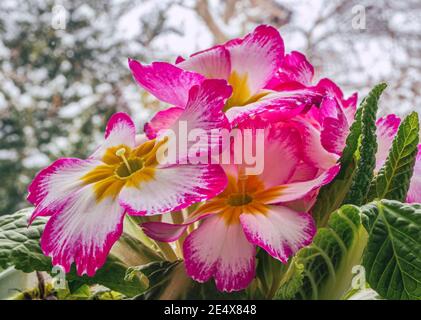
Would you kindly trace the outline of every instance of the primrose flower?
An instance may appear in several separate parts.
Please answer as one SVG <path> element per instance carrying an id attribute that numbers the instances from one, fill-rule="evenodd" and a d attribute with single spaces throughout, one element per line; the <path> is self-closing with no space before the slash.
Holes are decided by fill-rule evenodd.
<path id="1" fill-rule="evenodd" d="M 182 111 L 189 87 L 202 81 L 206 78 L 226 79 L 233 89 L 233 93 L 226 103 L 224 109 L 232 127 L 236 127 L 250 117 L 258 115 L 267 121 L 285 121 L 314 107 L 319 108 L 325 99 L 334 99 L 338 111 L 330 110 L 330 114 L 323 114 L 316 119 L 323 125 L 323 121 L 328 118 L 324 135 L 334 134 L 339 136 L 334 152 L 341 152 L 340 146 L 344 141 L 356 109 L 357 96 L 355 94 L 348 99 L 344 98 L 342 91 L 330 79 L 322 79 L 317 83 L 313 83 L 314 68 L 301 53 L 294 51 L 285 56 L 283 40 L 276 29 L 262 24 L 242 39 L 235 39 L 194 54 L 186 59 L 179 57 L 174 65 L 163 62 L 155 62 L 150 65 L 144 65 L 134 60 L 129 60 L 129 66 L 136 81 L 146 90 L 162 101 L 169 103 L 173 106 L 157 113 L 150 122 L 145 125 L 145 132 L 149 138 L 154 138 L 159 131 L 165 129 L 177 120 Z"/>
<path id="2" fill-rule="evenodd" d="M 377 120 L 376 126 L 377 130 L 378 148 L 376 156 L 376 164 L 375 171 L 378 172 L 384 164 L 386 160 L 394 138 L 397 133 L 401 120 L 398 116 L 391 114 Z M 414 170 L 407 196 L 406 202 L 411 203 L 421 203 L 421 143 L 418 148 Z"/>
<path id="3" fill-rule="evenodd" d="M 39 172 L 29 187 L 28 200 L 36 206 L 30 221 L 39 216 L 51 216 L 47 223 L 41 239 L 41 248 L 45 254 L 52 257 L 53 264 L 62 266 L 67 273 L 70 269 L 71 265 L 75 261 L 78 275 L 87 274 L 91 276 L 103 265 L 112 246 L 122 233 L 122 222 L 126 212 L 132 215 L 153 215 L 181 209 L 195 203 L 214 197 L 225 188 L 227 181 L 225 174 L 221 166 L 214 164 L 160 164 L 157 155 L 159 148 L 168 143 L 168 137 L 159 137 L 153 141 L 145 138 L 136 139 L 135 125 L 127 114 L 117 113 L 112 116 L 106 127 L 104 143 L 87 159 L 65 158 L 56 161 L 48 167 Z M 222 80 L 207 80 L 190 88 L 180 120 L 187 122 L 194 127 L 205 130 L 229 127 L 228 121 L 221 110 L 231 93 L 230 87 Z"/>
<path id="4" fill-rule="evenodd" d="M 241 39 L 235 39 L 228 42 L 194 54 L 187 59 L 178 58 L 175 65 L 163 62 L 155 62 L 150 65 L 144 65 L 137 61 L 129 59 L 129 66 L 136 81 L 146 90 L 162 101 L 174 105 L 171 108 L 158 112 L 154 117 L 145 127 L 145 131 L 149 138 L 153 138 L 159 130 L 164 129 L 176 120 L 181 112 L 190 86 L 201 82 L 206 78 L 226 79 L 233 89 L 233 93 L 224 106 L 228 118 L 233 127 L 250 116 L 270 112 L 272 119 L 288 119 L 301 112 L 304 108 L 320 101 L 321 97 L 319 92 L 313 88 L 303 86 L 295 87 L 290 90 L 285 86 L 283 91 L 278 90 L 278 92 L 267 87 L 275 76 L 282 65 L 284 57 L 284 46 L 283 41 L 277 30 L 273 27 L 262 25 Z"/>
<path id="5" fill-rule="evenodd" d="M 173 224 L 158 222 L 147 222 L 142 225 L 144 232 L 153 239 L 170 242 L 176 240 L 186 231 L 188 226 L 199 220 L 203 220 L 197 228 L 188 235 L 184 242 L 183 251 L 187 273 L 196 281 L 205 282 L 214 277 L 217 289 L 229 292 L 246 288 L 255 276 L 255 247 L 259 246 L 272 256 L 286 264 L 289 257 L 311 242 L 315 233 L 315 226 L 311 215 L 305 210 L 296 209 L 300 201 L 306 201 L 307 196 L 314 193 L 322 186 L 330 182 L 338 173 L 339 165 L 335 164 L 325 170 L 320 169 L 306 162 L 302 155 L 302 141 L 298 122 L 287 122 L 267 123 L 257 117 L 242 124 L 241 129 L 260 128 L 265 129 L 265 146 L 264 150 L 265 168 L 260 175 L 247 175 L 243 165 L 230 165 L 224 166 L 228 179 L 228 185 L 224 191 L 201 206 L 186 219 L 183 224 Z"/>

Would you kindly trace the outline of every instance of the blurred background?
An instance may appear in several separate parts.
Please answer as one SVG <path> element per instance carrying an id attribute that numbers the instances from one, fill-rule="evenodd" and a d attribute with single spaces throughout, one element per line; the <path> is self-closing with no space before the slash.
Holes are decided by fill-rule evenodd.
<path id="1" fill-rule="evenodd" d="M 184 56 L 234 37 L 242 36 L 259 24 L 270 24 L 278 28 L 284 39 L 287 51 L 298 50 L 306 54 L 315 67 L 317 78 L 329 77 L 339 84 L 348 95 L 357 90 L 361 98 L 376 82 L 385 81 L 390 85 L 382 100 L 381 114 L 393 112 L 402 115 L 414 110 L 421 111 L 421 1 L 417 0 L 225 0 L 113 0 L 105 1 L 83 0 L 1 0 L 0 5 L 0 214 L 8 214 L 28 205 L 25 200 L 27 186 L 37 171 L 59 157 L 87 157 L 102 136 L 106 120 L 115 111 L 126 111 L 134 117 L 139 128 L 162 106 L 135 84 L 127 66 L 127 56 L 149 63 L 154 60 L 174 61 L 179 54 Z"/>

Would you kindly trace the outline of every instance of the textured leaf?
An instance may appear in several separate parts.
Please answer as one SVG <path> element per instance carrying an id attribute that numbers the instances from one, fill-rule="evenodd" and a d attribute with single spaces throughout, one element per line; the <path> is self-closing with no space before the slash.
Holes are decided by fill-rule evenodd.
<path id="1" fill-rule="evenodd" d="M 351 178 L 355 168 L 354 155 L 358 147 L 358 143 L 361 132 L 361 125 L 362 107 L 364 104 L 364 100 L 356 112 L 354 121 L 350 128 L 350 132 L 346 140 L 346 145 L 339 161 L 341 168 L 339 173 L 331 183 L 322 187 L 318 195 L 317 200 L 312 210 L 312 214 L 318 227 L 322 227 L 326 226 L 330 213 L 331 213 L 340 207 L 350 187 L 352 180 Z"/>
<path id="2" fill-rule="evenodd" d="M 358 207 L 351 205 L 345 205 L 333 213 L 330 218 L 327 227 L 319 229 L 311 245 L 300 250 L 296 256 L 295 262 L 304 266 L 303 279 L 303 284 L 300 290 L 295 297 L 297 299 L 341 299 L 350 288 L 352 275 L 352 267 L 360 263 L 362 255 L 367 239 L 367 233 L 361 222 L 361 215 Z"/>
<path id="3" fill-rule="evenodd" d="M 367 280 L 371 287 L 383 297 L 389 299 L 421 299 L 421 204 L 415 204 L 410 205 L 391 200 L 383 200 L 370 203 L 362 208 L 364 225 L 369 233 L 369 237 L 367 246 L 363 260 L 363 265 L 366 270 Z"/>
<path id="4" fill-rule="evenodd" d="M 39 243 L 40 237 L 44 228 L 47 219 L 43 218 L 38 218 L 28 227 L 27 222 L 29 217 L 34 209 L 25 209 L 13 214 L 0 217 L 0 266 L 4 268 L 13 266 L 17 269 L 25 272 L 42 271 L 51 272 L 52 268 L 51 259 L 43 255 Z M 151 250 L 144 246 L 137 240 L 126 233 L 119 241 L 118 248 L 123 248 L 120 252 L 125 252 L 124 248 L 130 248 L 133 251 L 129 257 L 125 256 L 121 258 L 115 253 L 109 255 L 106 262 L 102 268 L 98 270 L 94 277 L 82 276 L 77 276 L 74 265 L 66 276 L 66 280 L 69 281 L 69 285 L 75 290 L 85 284 L 91 285 L 96 284 L 100 284 L 111 289 L 122 293 L 128 296 L 133 296 L 144 291 L 145 287 L 142 277 L 133 277 L 130 282 L 124 280 L 127 268 L 130 266 L 124 262 L 129 261 L 134 261 L 140 263 L 147 263 L 155 259 L 160 259 Z"/>
<path id="5" fill-rule="evenodd" d="M 419 122 L 417 113 L 413 112 L 402 122 L 395 137 L 386 162 L 372 182 L 368 198 L 368 202 L 377 199 L 388 199 L 392 200 L 405 201 L 409 187 L 418 151 L 419 133 Z"/>
<path id="6" fill-rule="evenodd" d="M 296 263 L 294 260 L 290 265 L 287 272 L 283 278 L 279 288 L 276 293 L 274 299 L 279 300 L 289 300 L 294 298 L 300 290 L 303 285 L 303 281 L 304 277 L 303 273 L 304 271 L 304 265 Z"/>
<path id="7" fill-rule="evenodd" d="M 362 205 L 367 196 L 372 178 L 373 178 L 375 165 L 376 161 L 375 156 L 377 151 L 376 124 L 376 116 L 378 108 L 378 102 L 381 94 L 386 87 L 386 84 L 382 83 L 373 88 L 363 103 L 362 107 L 361 124 L 361 135 L 359 141 L 359 148 L 356 157 L 357 161 L 355 171 L 352 178 L 352 183 L 343 203 L 346 204 Z"/>
<path id="8" fill-rule="evenodd" d="M 28 218 L 34 209 L 28 208 L 19 211 L 11 215 L 5 215 L 0 217 L 0 265 L 3 269 L 13 265 L 17 269 L 26 272 L 31 272 L 35 270 L 43 271 L 47 271 L 51 270 L 51 259 L 43 255 L 39 245 L 39 240 L 45 225 L 46 218 L 38 218 L 28 229 Z"/>
<path id="9" fill-rule="evenodd" d="M 197 300 L 201 299 L 210 300 L 233 299 L 237 300 L 247 298 L 245 291 L 229 293 L 220 292 L 217 290 L 213 280 L 203 283 L 199 283 L 193 280 L 186 274 L 184 262 L 180 261 L 171 262 L 165 261 L 146 264 L 138 269 L 149 279 L 149 287 L 145 292 L 134 297 L 135 300 L 181 300 Z"/>

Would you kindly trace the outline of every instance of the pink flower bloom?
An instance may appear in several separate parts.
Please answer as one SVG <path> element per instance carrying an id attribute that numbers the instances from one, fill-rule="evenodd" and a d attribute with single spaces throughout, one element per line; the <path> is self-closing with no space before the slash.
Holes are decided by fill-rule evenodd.
<path id="1" fill-rule="evenodd" d="M 377 127 L 378 149 L 376 156 L 376 166 L 375 171 L 378 172 L 384 164 L 386 160 L 394 138 L 397 133 L 401 120 L 399 117 L 393 114 L 388 115 L 388 116 L 380 118 L 376 123 Z M 414 172 L 411 181 L 406 200 L 409 203 L 421 203 L 421 143 L 418 147 L 418 151 L 414 168 Z"/>
<path id="2" fill-rule="evenodd" d="M 283 41 L 277 30 L 269 26 L 259 26 L 254 31 L 243 38 L 232 40 L 228 42 L 194 54 L 186 60 L 179 58 L 175 66 L 168 63 L 156 62 L 148 67 L 135 60 L 129 60 L 129 65 L 135 79 L 141 86 L 161 100 L 170 104 L 175 107 L 157 113 L 151 122 L 147 124 L 145 130 L 149 137 L 153 137 L 160 129 L 165 129 L 168 124 L 175 121 L 179 114 L 189 87 L 202 81 L 206 78 L 226 79 L 233 88 L 233 93 L 224 108 L 231 123 L 235 126 L 250 115 L 256 115 L 271 110 L 273 118 L 277 113 L 279 119 L 285 119 L 296 115 L 313 99 L 319 99 L 318 93 L 306 88 L 301 88 L 276 94 L 265 88 L 281 65 L 284 54 L 284 48 Z"/>
<path id="3" fill-rule="evenodd" d="M 336 153 L 340 152 L 355 112 L 357 99 L 355 95 L 345 100 L 342 92 L 331 80 L 323 79 L 317 84 L 313 83 L 314 69 L 303 54 L 294 51 L 285 56 L 283 41 L 277 30 L 269 26 L 262 25 L 241 39 L 235 39 L 228 42 L 194 54 L 187 59 L 178 58 L 175 65 L 158 61 L 147 67 L 136 60 L 129 60 L 129 65 L 135 79 L 141 86 L 159 99 L 172 105 L 171 108 L 158 112 L 145 127 L 146 134 L 152 139 L 157 133 L 175 122 L 181 112 L 190 86 L 199 83 L 206 78 L 226 79 L 234 90 L 224 109 L 233 128 L 250 117 L 258 115 L 269 121 L 285 121 L 314 106 L 319 108 L 325 99 L 334 99 L 338 111 L 331 110 L 320 121 L 326 120 L 323 136 L 323 140 L 334 145 L 328 146 L 329 150 Z M 333 135 L 339 139 L 332 139 Z"/>
<path id="4" fill-rule="evenodd" d="M 162 241 L 173 241 L 180 237 L 189 225 L 203 218 L 199 227 L 188 235 L 184 243 L 183 250 L 187 273 L 194 279 L 202 283 L 214 277 L 218 290 L 229 292 L 246 288 L 255 276 L 255 245 L 267 251 L 270 255 L 284 263 L 301 248 L 311 243 L 315 232 L 315 226 L 312 218 L 308 212 L 308 201 L 311 202 L 320 187 L 330 182 L 338 173 L 339 165 L 333 163 L 327 169 L 320 169 L 307 162 L 302 153 L 303 142 L 300 133 L 300 123 L 292 121 L 267 124 L 258 118 L 242 123 L 241 129 L 265 128 L 265 146 L 264 150 L 265 168 L 260 175 L 245 175 L 242 166 L 229 165 L 224 167 L 228 178 L 228 186 L 221 194 L 209 200 L 197 210 L 182 224 L 177 225 L 157 222 L 144 223 L 142 226 L 146 234 L 155 239 Z"/>
<path id="5" fill-rule="evenodd" d="M 111 117 L 106 128 L 104 143 L 86 160 L 71 158 L 59 159 L 39 173 L 29 187 L 28 200 L 36 206 L 30 222 L 39 216 L 51 216 L 46 226 L 41 239 L 41 246 L 44 254 L 51 256 L 53 264 L 62 266 L 67 273 L 70 269 L 71 265 L 75 261 L 78 275 L 87 274 L 91 276 L 103 265 L 112 246 L 121 235 L 123 218 L 126 212 L 133 215 L 153 215 L 181 209 L 195 203 L 214 197 L 226 187 L 227 179 L 222 167 L 218 165 L 192 164 L 160 165 L 156 156 L 158 148 L 166 143 L 169 139 L 160 137 L 155 140 L 144 140 L 140 143 L 136 142 L 135 127 L 129 116 L 123 113 L 117 113 Z M 229 127 L 228 121 L 221 110 L 231 93 L 230 87 L 222 80 L 207 80 L 191 87 L 179 118 L 195 128 L 201 128 L 206 132 L 212 129 Z"/>

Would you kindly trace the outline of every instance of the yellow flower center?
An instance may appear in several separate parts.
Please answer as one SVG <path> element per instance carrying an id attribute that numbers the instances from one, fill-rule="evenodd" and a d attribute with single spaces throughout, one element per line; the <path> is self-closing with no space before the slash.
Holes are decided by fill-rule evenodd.
<path id="1" fill-rule="evenodd" d="M 265 202 L 273 196 L 270 191 L 272 189 L 266 189 L 262 181 L 256 176 L 245 176 L 240 174 L 238 179 L 228 174 L 228 184 L 225 190 L 218 196 L 208 201 L 194 212 L 193 215 L 199 215 L 208 212 L 219 214 L 224 219 L 227 224 L 239 223 L 239 218 L 241 214 L 267 214 L 268 208 Z"/>
<path id="2" fill-rule="evenodd" d="M 250 89 L 249 82 L 248 74 L 247 73 L 239 75 L 235 70 L 230 75 L 228 82 L 233 88 L 233 92 L 231 96 L 226 103 L 225 108 L 224 106 L 224 111 L 226 111 L 232 107 L 239 106 L 243 106 L 257 101 L 261 98 L 265 96 L 268 92 L 263 92 L 255 94 L 252 93 Z"/>
<path id="3" fill-rule="evenodd" d="M 103 163 L 84 175 L 81 179 L 84 185 L 92 184 L 95 192 L 96 196 L 98 202 L 108 197 L 115 199 L 123 187 L 132 187 L 137 188 L 144 182 L 154 179 L 156 167 L 158 163 L 156 156 L 158 150 L 167 140 L 160 141 L 152 140 L 148 141 L 133 149 L 128 146 L 123 144 L 108 148 L 102 158 Z"/>

